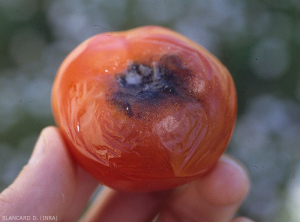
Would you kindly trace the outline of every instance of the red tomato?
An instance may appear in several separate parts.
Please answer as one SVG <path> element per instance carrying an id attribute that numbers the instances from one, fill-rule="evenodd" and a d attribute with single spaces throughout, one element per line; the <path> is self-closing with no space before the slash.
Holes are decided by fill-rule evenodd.
<path id="1" fill-rule="evenodd" d="M 236 90 L 231 75 L 221 62 L 203 48 L 195 43 L 179 34 L 165 28 L 149 26 L 122 32 L 100 34 L 90 38 L 77 47 L 65 60 L 59 69 L 53 86 L 52 97 L 52 104 L 55 120 L 61 131 L 72 155 L 78 163 L 101 183 L 118 190 L 144 192 L 168 189 L 187 183 L 195 179 L 211 170 L 228 145 L 234 126 L 237 110 Z"/>

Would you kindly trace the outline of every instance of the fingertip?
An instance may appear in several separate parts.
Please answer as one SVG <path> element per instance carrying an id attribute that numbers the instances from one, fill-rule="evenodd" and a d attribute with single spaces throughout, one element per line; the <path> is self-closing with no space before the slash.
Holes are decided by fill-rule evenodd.
<path id="1" fill-rule="evenodd" d="M 235 218 L 229 221 L 232 222 L 256 222 L 248 218 L 244 217 L 238 217 L 236 218 Z"/>
<path id="2" fill-rule="evenodd" d="M 55 127 L 51 126 L 44 128 L 41 132 L 34 147 L 34 149 L 28 162 L 29 165 L 32 165 L 37 163 L 45 153 L 48 141 L 52 138 L 56 138 L 58 136 L 54 135 L 57 133 L 57 129 Z"/>
<path id="3" fill-rule="evenodd" d="M 234 168 L 238 171 L 241 177 L 245 182 L 246 184 L 250 185 L 251 182 L 250 177 L 248 171 L 242 163 L 236 159 L 228 155 L 224 154 L 220 159 L 220 161 L 232 166 Z"/>
<path id="4" fill-rule="evenodd" d="M 228 205 L 232 204 L 239 203 L 246 197 L 249 191 L 250 187 L 250 179 L 247 170 L 243 166 L 243 165 L 234 159 L 224 154 L 220 159 L 218 163 L 214 169 L 210 173 L 204 177 L 198 180 L 199 190 L 204 198 L 210 203 L 214 205 Z"/>

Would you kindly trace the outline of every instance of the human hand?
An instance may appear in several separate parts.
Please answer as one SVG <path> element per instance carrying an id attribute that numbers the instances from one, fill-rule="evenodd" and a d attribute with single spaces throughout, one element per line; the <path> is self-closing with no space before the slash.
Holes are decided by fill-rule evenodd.
<path id="1" fill-rule="evenodd" d="M 36 144 L 32 155 L 28 163 L 22 170 L 14 182 L 0 194 L 0 220 L 13 220 L 14 216 L 16 220 L 22 216 L 29 220 L 54 219 L 60 221 L 70 222 L 79 220 L 80 222 L 109 221 L 116 222 L 120 221 L 141 222 L 151 221 L 156 217 L 155 221 L 166 222 L 176 221 L 239 222 L 250 222 L 250 219 L 240 217 L 232 219 L 248 192 L 250 184 L 247 172 L 239 163 L 227 156 L 223 156 L 213 170 L 207 175 L 186 185 L 170 191 L 162 191 L 150 193 L 127 193 L 113 190 L 109 188 L 104 188 L 100 195 L 85 212 L 81 218 L 80 217 L 98 183 L 75 163 L 68 152 L 59 132 L 55 127 L 47 127 L 42 132 Z"/>

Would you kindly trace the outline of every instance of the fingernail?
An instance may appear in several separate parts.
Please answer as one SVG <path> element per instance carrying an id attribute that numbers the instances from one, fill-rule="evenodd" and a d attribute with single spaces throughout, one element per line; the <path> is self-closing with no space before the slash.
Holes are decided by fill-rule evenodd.
<path id="1" fill-rule="evenodd" d="M 221 162 L 222 161 L 229 164 L 239 171 L 243 177 L 245 181 L 250 182 L 250 178 L 247 170 L 243 165 L 236 160 L 235 161 L 232 157 L 225 155 L 224 154 L 221 158 Z"/>
<path id="2" fill-rule="evenodd" d="M 28 164 L 36 164 L 41 158 L 44 154 L 46 146 L 45 137 L 44 139 L 43 133 L 44 132 L 42 132 L 39 137 L 35 146 L 32 154 L 28 162 Z"/>

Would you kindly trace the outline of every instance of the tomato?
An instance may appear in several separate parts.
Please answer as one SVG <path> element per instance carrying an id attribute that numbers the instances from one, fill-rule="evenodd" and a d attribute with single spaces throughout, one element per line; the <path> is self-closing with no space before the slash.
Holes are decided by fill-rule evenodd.
<path id="1" fill-rule="evenodd" d="M 101 34 L 92 37 L 80 44 L 63 62 L 57 73 L 52 90 L 52 106 L 55 120 L 60 129 L 70 151 L 75 160 L 88 172 L 101 183 L 115 189 L 136 192 L 146 192 L 169 189 L 188 183 L 211 170 L 227 147 L 235 122 L 237 110 L 236 90 L 231 75 L 220 61 L 199 45 L 183 36 L 165 28 L 153 26 L 148 26 L 127 31 Z"/>

